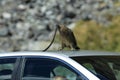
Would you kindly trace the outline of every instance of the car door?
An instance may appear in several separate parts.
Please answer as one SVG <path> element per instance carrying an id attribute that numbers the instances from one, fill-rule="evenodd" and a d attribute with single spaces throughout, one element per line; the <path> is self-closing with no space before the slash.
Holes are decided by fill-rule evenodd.
<path id="1" fill-rule="evenodd" d="M 22 73 L 21 80 L 57 80 L 57 78 L 64 78 L 64 80 L 88 80 L 85 76 L 80 73 L 76 72 L 78 71 L 68 63 L 67 63 L 64 61 L 60 59 L 52 57 L 44 56 L 36 57 L 38 56 L 34 57 L 36 56 L 32 57 L 30 56 L 28 57 L 28 56 L 23 58 L 26 60 L 23 60 L 25 64 L 21 64 L 25 67 L 24 68 L 23 70 L 22 68 L 21 75 Z"/>

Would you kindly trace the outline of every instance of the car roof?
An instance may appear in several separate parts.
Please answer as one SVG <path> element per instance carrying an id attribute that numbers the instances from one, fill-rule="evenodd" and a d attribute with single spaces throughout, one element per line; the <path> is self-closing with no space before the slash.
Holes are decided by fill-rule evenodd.
<path id="1" fill-rule="evenodd" d="M 86 56 L 120 56 L 120 53 L 118 52 L 113 52 L 99 51 L 94 51 L 86 50 L 83 50 L 79 51 L 49 51 L 45 52 L 37 51 L 25 51 L 21 52 L 23 51 L 17 52 L 4 52 L 0 54 L 0 56 L 43 56 L 41 55 L 46 56 L 56 56 L 54 57 L 58 56 L 71 57 Z"/>
<path id="2" fill-rule="evenodd" d="M 86 50 L 83 50 L 79 51 L 61 51 L 57 52 L 57 53 L 66 55 L 70 57 L 84 56 L 120 56 L 120 53 L 119 52 L 115 52 L 101 51 L 94 51 Z"/>
<path id="3" fill-rule="evenodd" d="M 64 57 L 62 56 L 69 57 L 67 55 L 59 54 L 58 54 L 51 52 L 40 52 L 36 51 L 38 52 L 26 51 L 22 51 L 18 52 L 6 52 L 0 53 L 0 57 L 4 57 L 15 56 L 49 56 L 54 57 L 61 56 Z"/>

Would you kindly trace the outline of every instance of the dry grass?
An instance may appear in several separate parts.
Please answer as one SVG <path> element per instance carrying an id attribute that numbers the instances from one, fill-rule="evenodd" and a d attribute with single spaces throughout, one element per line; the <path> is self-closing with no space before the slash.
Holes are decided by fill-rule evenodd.
<path id="1" fill-rule="evenodd" d="M 78 42 L 78 45 L 82 48 L 80 49 L 89 50 L 99 50 L 114 51 L 120 51 L 120 16 L 114 16 L 116 17 L 112 17 L 111 22 L 112 20 L 112 24 L 107 27 L 96 23 L 95 21 L 79 21 L 77 22 L 75 27 L 74 30 L 73 29 L 75 35 Z"/>

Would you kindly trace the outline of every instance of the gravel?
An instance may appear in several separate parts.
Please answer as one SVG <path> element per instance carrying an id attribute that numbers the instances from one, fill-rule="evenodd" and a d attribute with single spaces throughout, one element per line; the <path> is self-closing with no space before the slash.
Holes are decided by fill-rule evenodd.
<path id="1" fill-rule="evenodd" d="M 79 20 L 83 20 L 87 21 L 90 20 L 94 20 L 98 23 L 105 25 L 109 25 L 110 23 L 110 21 L 105 18 L 104 15 L 108 13 L 112 15 L 116 15 L 120 14 L 120 7 L 116 7 L 114 6 L 114 2 L 118 0 L 0 0 L 0 44 L 0 50 L 1 52 L 8 51 L 12 51 L 31 50 L 41 50 L 47 47 L 42 44 L 49 44 L 48 40 L 49 41 L 52 39 L 51 34 L 53 34 L 55 27 L 56 24 L 66 24 L 68 27 L 73 28 L 75 24 L 75 22 Z M 58 43 L 55 43 L 53 47 L 56 45 L 58 45 Z M 54 49 L 56 48 L 52 48 L 50 49 Z"/>

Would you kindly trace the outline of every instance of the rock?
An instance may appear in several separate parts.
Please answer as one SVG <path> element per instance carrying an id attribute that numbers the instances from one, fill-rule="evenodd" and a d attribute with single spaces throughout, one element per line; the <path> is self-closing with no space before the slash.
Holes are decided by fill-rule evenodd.
<path id="1" fill-rule="evenodd" d="M 111 23 L 103 15 L 107 13 L 114 15 L 118 15 L 120 12 L 120 7 L 118 6 L 119 7 L 114 6 L 114 1 L 116 0 L 0 0 L 0 40 L 0 51 L 10 51 L 25 50 L 38 49 L 36 50 L 44 49 L 52 38 L 51 33 L 54 32 L 55 25 L 64 23 L 70 28 L 74 28 L 75 24 L 76 21 L 81 20 L 93 20 L 97 22 L 98 23 L 105 25 L 109 25 Z M 56 45 L 52 45 L 51 49 L 55 49 L 57 48 L 54 48 L 59 46 L 57 43 Z M 46 46 L 41 46 L 39 45 L 44 45 L 42 44 L 46 44 Z M 118 1 L 119 3 L 120 1 L 120 0 Z M 1 38 L 5 38 L 3 39 L 1 39 Z"/>
<path id="2" fill-rule="evenodd" d="M 33 3 L 37 0 L 21 0 L 22 2 L 26 4 Z"/>
<path id="3" fill-rule="evenodd" d="M 13 16 L 8 12 L 3 12 L 2 15 L 3 18 L 5 19 L 9 19 Z"/>
<path id="4" fill-rule="evenodd" d="M 48 7 L 44 6 L 42 7 L 41 8 L 41 12 L 44 13 L 46 12 L 47 8 Z"/>
<path id="5" fill-rule="evenodd" d="M 8 26 L 9 25 L 3 22 L 0 22 L 0 37 L 11 37 L 12 35 L 12 34 L 9 29 Z"/>
<path id="6" fill-rule="evenodd" d="M 76 14 L 73 12 L 65 12 L 64 16 L 66 17 L 64 18 L 68 18 L 72 19 L 76 17 Z"/>
<path id="7" fill-rule="evenodd" d="M 41 51 L 45 49 L 46 47 L 47 49 L 47 47 L 50 43 L 50 41 L 40 41 L 42 42 L 38 41 L 34 42 L 35 41 L 28 41 L 28 43 L 25 48 L 25 46 L 22 46 L 23 51 L 24 49 L 31 50 L 40 50 L 38 51 L 42 50 Z M 60 45 L 56 43 L 55 43 L 47 50 L 59 50 Z M 43 46 L 43 44 L 44 44 L 44 45 Z M 33 45 L 34 45 L 34 46 L 33 47 Z M 42 45 L 42 46 L 41 47 L 41 45 Z"/>
<path id="8" fill-rule="evenodd" d="M 6 37 L 2 38 L 0 36 L 0 51 L 2 52 L 11 51 L 12 49 L 12 44 L 10 39 L 8 38 L 4 38 Z"/>
<path id="9" fill-rule="evenodd" d="M 8 29 L 6 27 L 2 27 L 1 29 L 0 27 L 0 36 L 7 36 L 8 34 Z"/>
<path id="10" fill-rule="evenodd" d="M 25 5 L 21 4 L 19 5 L 18 6 L 18 10 L 23 11 L 25 11 L 27 8 Z"/>
<path id="11" fill-rule="evenodd" d="M 71 29 L 73 29 L 74 28 L 76 24 L 74 23 L 72 23 L 67 26 Z"/>

